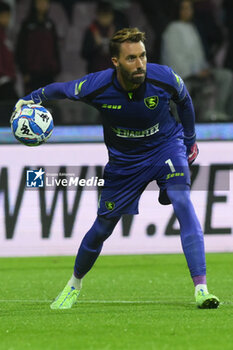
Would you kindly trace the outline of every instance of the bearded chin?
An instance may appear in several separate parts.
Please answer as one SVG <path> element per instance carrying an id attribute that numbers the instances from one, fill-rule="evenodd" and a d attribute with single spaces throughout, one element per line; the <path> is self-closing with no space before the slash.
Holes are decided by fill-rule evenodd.
<path id="1" fill-rule="evenodd" d="M 143 76 L 135 76 L 132 74 L 131 74 L 120 64 L 119 68 L 121 73 L 124 80 L 129 82 L 133 84 L 141 84 L 143 83 L 145 79 L 145 75 Z"/>
<path id="2" fill-rule="evenodd" d="M 145 76 L 138 77 L 132 76 L 131 78 L 131 82 L 134 84 L 140 84 L 144 82 L 145 78 Z"/>

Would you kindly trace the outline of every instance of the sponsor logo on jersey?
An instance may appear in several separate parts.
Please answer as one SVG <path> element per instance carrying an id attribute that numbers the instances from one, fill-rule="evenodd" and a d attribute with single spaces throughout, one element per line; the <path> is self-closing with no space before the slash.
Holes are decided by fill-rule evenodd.
<path id="1" fill-rule="evenodd" d="M 174 75 L 178 84 L 179 87 L 181 82 L 180 79 L 181 79 L 176 73 L 172 72 Z"/>
<path id="2" fill-rule="evenodd" d="M 131 100 L 133 97 L 133 92 L 128 92 L 128 95 Z"/>
<path id="3" fill-rule="evenodd" d="M 132 138 L 147 137 L 153 135 L 159 131 L 159 123 L 158 123 L 153 126 L 147 129 L 143 130 L 135 130 L 116 128 L 112 128 L 113 132 L 117 135 L 116 136 L 124 138 Z"/>
<path id="4" fill-rule="evenodd" d="M 45 99 L 47 99 L 46 95 L 45 94 L 45 88 L 42 89 L 42 94 Z"/>
<path id="5" fill-rule="evenodd" d="M 118 110 L 122 108 L 122 105 L 112 105 L 104 104 L 103 103 L 102 108 L 107 109 L 115 109 L 116 110 L 117 109 Z"/>
<path id="6" fill-rule="evenodd" d="M 177 172 L 178 173 L 171 173 L 167 174 L 166 180 L 167 178 L 167 180 L 174 177 L 179 177 L 177 176 L 181 177 L 179 176 L 184 176 L 184 174 L 182 171 L 181 173 Z"/>
<path id="7" fill-rule="evenodd" d="M 176 79 L 177 85 L 178 83 L 179 93 L 182 91 L 184 84 L 184 83 L 181 77 L 174 72 L 172 70 L 172 72 Z"/>
<path id="8" fill-rule="evenodd" d="M 78 95 L 80 92 L 82 88 L 82 85 L 88 80 L 83 80 L 85 81 L 81 81 L 78 85 L 78 83 L 75 84 L 75 95 Z"/>
<path id="9" fill-rule="evenodd" d="M 107 210 L 111 211 L 114 210 L 115 206 L 115 203 L 113 202 L 105 201 L 105 205 L 107 209 Z"/>
<path id="10" fill-rule="evenodd" d="M 151 96 L 144 99 L 144 102 L 147 107 L 152 110 L 156 108 L 159 102 L 159 98 L 156 94 L 156 96 Z"/>

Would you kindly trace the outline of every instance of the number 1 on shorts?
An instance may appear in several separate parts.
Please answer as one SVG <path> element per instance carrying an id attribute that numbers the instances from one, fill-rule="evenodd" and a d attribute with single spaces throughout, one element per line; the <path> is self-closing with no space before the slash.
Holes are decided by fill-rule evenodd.
<path id="1" fill-rule="evenodd" d="M 165 161 L 166 165 L 167 163 L 168 165 L 169 166 L 172 173 L 176 172 L 175 171 L 175 168 L 171 160 L 172 159 L 169 159 Z"/>

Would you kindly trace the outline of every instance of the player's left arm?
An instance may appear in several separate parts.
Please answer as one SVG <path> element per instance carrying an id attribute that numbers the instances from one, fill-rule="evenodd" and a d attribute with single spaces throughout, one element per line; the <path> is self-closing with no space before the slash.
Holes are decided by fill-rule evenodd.
<path id="1" fill-rule="evenodd" d="M 192 164 L 198 156 L 199 150 L 196 142 L 195 121 L 195 114 L 193 105 L 192 100 L 183 81 L 181 77 L 171 70 L 172 80 L 172 84 L 174 88 L 173 100 L 177 106 L 177 111 L 182 125 L 184 130 L 184 144 L 186 145 L 187 149 L 188 160 L 189 164 Z"/>

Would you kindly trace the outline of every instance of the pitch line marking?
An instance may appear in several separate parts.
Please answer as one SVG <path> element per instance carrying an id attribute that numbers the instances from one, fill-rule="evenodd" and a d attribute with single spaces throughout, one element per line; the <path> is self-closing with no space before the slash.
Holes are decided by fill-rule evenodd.
<path id="1" fill-rule="evenodd" d="M 166 301 L 167 300 L 162 301 L 156 300 L 158 301 L 152 300 L 137 301 L 131 300 L 79 300 L 77 304 L 161 304 L 168 303 L 172 304 L 178 302 L 178 303 L 182 303 L 184 301 L 170 301 L 172 300 Z M 8 300 L 0 300 L 0 303 L 39 303 L 50 303 L 54 301 L 52 300 L 22 300 L 14 299 L 10 299 Z M 195 302 L 188 302 L 191 304 L 195 304 Z"/>
<path id="2" fill-rule="evenodd" d="M 152 300 L 146 300 L 142 301 L 134 300 L 79 300 L 78 303 L 89 304 L 87 303 L 98 304 L 108 304 L 113 303 L 132 304 L 149 304 L 154 303 L 154 304 L 166 302 L 167 301 L 162 301 L 156 300 L 158 301 Z M 0 299 L 0 303 L 10 302 L 21 303 L 49 303 L 53 301 L 54 300 L 28 300 L 10 299 L 2 299 L 1 301 Z M 169 301 L 170 303 L 175 302 L 173 301 Z M 183 301 L 179 301 L 177 302 L 181 302 Z"/>
<path id="3" fill-rule="evenodd" d="M 197 304 L 194 302 L 190 302 L 186 300 L 165 300 L 161 301 L 157 300 L 158 301 L 152 300 L 146 300 L 142 301 L 134 300 L 79 300 L 77 304 L 167 304 L 165 303 L 173 304 L 180 303 Z M 50 303 L 54 301 L 52 300 L 29 300 L 9 299 L 0 299 L 0 303 Z M 233 305 L 233 302 L 229 301 L 230 302 L 226 301 L 227 302 L 220 302 L 220 305 Z"/>

